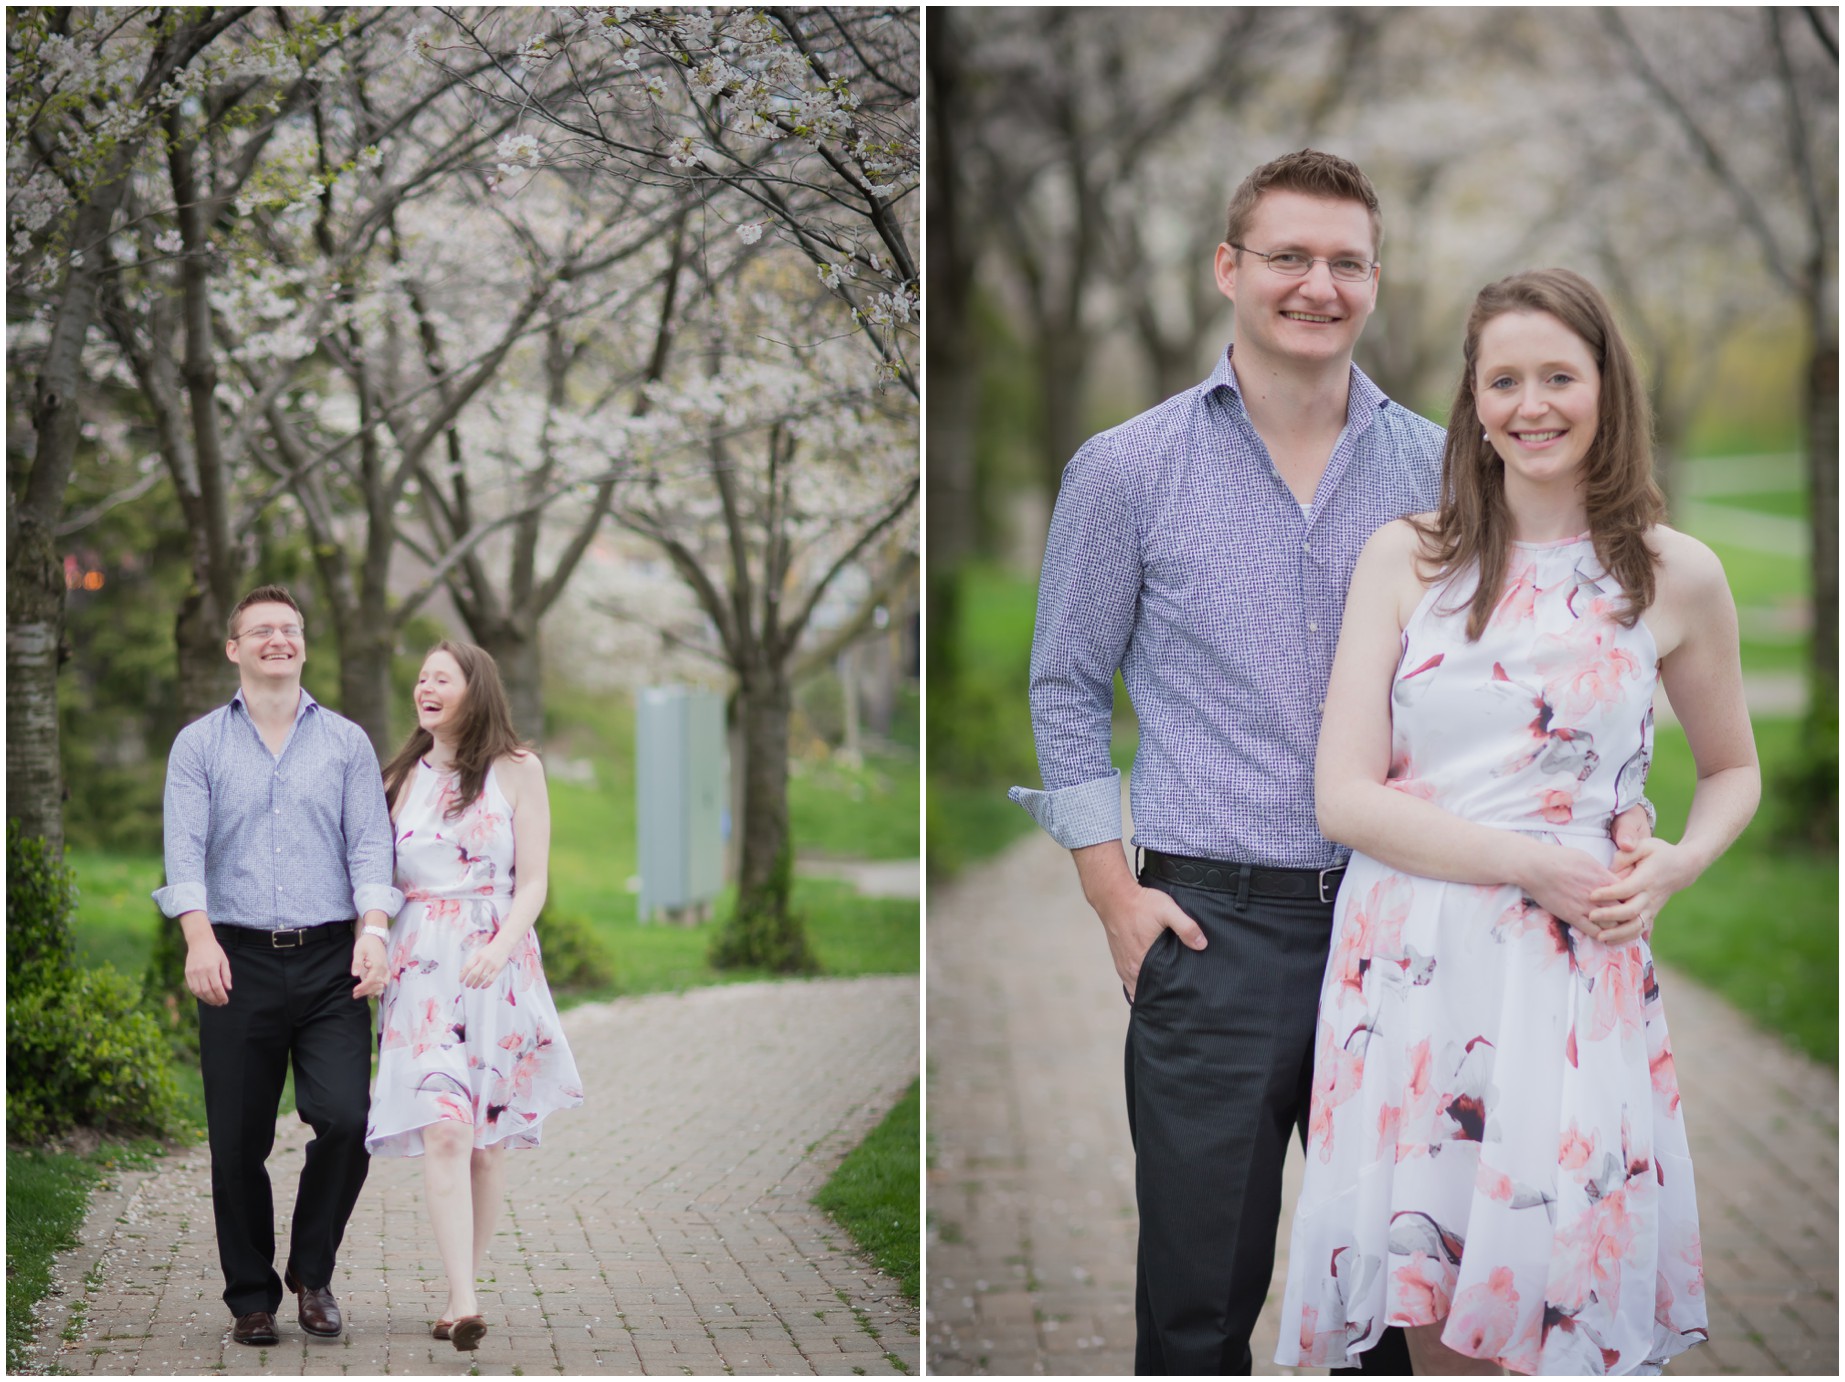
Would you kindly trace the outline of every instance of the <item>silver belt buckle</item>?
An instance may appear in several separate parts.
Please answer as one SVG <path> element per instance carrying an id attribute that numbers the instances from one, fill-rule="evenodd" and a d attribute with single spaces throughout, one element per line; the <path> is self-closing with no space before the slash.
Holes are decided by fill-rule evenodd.
<path id="1" fill-rule="evenodd" d="M 1338 866 L 1333 868 L 1323 869 L 1318 872 L 1318 901 L 1322 904 L 1326 904 L 1335 900 L 1327 895 L 1327 879 L 1329 874 L 1343 875 L 1346 866 Z"/>
<path id="2" fill-rule="evenodd" d="M 300 948 L 304 943 L 302 930 L 297 928 L 281 928 L 271 932 L 273 948 Z M 289 936 L 294 939 L 286 944 L 281 940 L 282 936 Z"/>

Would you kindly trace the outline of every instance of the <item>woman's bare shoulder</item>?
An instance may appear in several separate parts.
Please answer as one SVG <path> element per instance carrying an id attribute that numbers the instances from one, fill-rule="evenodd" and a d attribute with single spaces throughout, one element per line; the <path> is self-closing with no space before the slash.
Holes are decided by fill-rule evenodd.
<path id="1" fill-rule="evenodd" d="M 1677 598 L 1702 599 L 1721 591 L 1728 593 L 1727 581 L 1721 561 L 1710 547 L 1698 539 L 1664 524 L 1656 524 L 1646 532 L 1646 539 L 1657 560 L 1656 570 L 1661 594 Z"/>
<path id="2" fill-rule="evenodd" d="M 537 753 L 529 749 L 519 749 L 495 759 L 495 767 L 510 797 L 531 790 L 544 790 L 545 776 L 542 762 Z"/>

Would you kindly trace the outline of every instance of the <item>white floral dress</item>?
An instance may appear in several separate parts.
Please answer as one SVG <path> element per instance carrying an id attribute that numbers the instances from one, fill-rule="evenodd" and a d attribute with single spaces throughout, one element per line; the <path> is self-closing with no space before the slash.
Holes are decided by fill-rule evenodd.
<path id="1" fill-rule="evenodd" d="M 542 972 L 538 937 L 529 930 L 493 983 L 480 989 L 463 986 L 459 975 L 469 956 L 496 936 L 510 908 L 515 882 L 512 810 L 491 767 L 480 796 L 454 822 L 444 818 L 458 791 L 458 777 L 418 763 L 396 825 L 396 883 L 407 899 L 391 929 L 388 981 L 380 1002 L 379 1064 L 366 1135 L 367 1149 L 377 1156 L 416 1156 L 424 1152 L 422 1128 L 444 1119 L 473 1124 L 474 1147 L 537 1147 L 545 1118 L 554 1111 L 583 1103 L 582 1084 Z"/>
<path id="2" fill-rule="evenodd" d="M 1292 1232 L 1278 1362 L 1293 1366 L 1346 1367 L 1389 1326 L 1445 1322 L 1445 1345 L 1524 1373 L 1592 1375 L 1648 1372 L 1708 1336 L 1695 1193 L 1670 1046 L 1649 946 L 1605 946 L 1568 928 L 1512 887 L 1471 886 L 1416 878 L 1354 853 L 1338 897 L 1333 949 L 1322 988 L 1305 1178 Z M 1409 622 L 1392 691 L 1393 743 L 1388 785 L 1471 820 L 1612 858 L 1611 818 L 1639 799 L 1650 760 L 1657 651 L 1644 621 L 1625 629 L 1612 616 L 1620 593 L 1585 538 L 1512 548 L 1505 593 L 1477 644 L 1464 637 L 1471 575 L 1428 592 Z"/>

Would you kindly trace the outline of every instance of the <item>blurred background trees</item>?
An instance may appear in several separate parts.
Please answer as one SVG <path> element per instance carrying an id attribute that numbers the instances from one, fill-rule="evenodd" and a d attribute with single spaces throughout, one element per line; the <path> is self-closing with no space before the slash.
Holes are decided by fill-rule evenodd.
<path id="1" fill-rule="evenodd" d="M 1743 609 L 1745 659 L 1755 714 L 1788 727 L 1789 749 L 1769 762 L 1779 839 L 1836 843 L 1837 561 L 1837 11 L 1739 8 L 1663 11 L 1143 9 L 951 10 L 931 15 L 930 80 L 930 858 L 947 869 L 1030 826 L 1001 796 L 1007 781 L 1037 781 L 1024 693 L 1034 578 L 1059 473 L 1082 439 L 1202 380 L 1235 331 L 1231 309 L 1210 284 L 1210 259 L 1234 185 L 1261 161 L 1309 145 L 1353 157 L 1379 186 L 1386 226 L 1378 309 L 1358 347 L 1357 362 L 1397 400 L 1440 421 L 1452 394 L 1465 309 L 1485 282 L 1539 264 L 1576 267 L 1605 288 L 1644 360 L 1658 417 L 1658 461 L 1676 522 L 1719 549 Z M 1131 758 L 1131 717 L 1121 696 L 1121 761 Z"/>
<path id="2" fill-rule="evenodd" d="M 1357 350 L 1357 363 L 1402 404 L 1442 421 L 1454 389 L 1465 312 L 1480 286 L 1525 267 L 1568 265 L 1603 286 L 1642 359 L 1656 414 L 1656 458 L 1674 522 L 1718 551 L 1739 605 L 1746 690 L 1766 776 L 1765 805 L 1739 843 L 1672 907 L 1655 936 L 1656 951 L 1816 1058 L 1837 1061 L 1837 10 L 1836 9 L 954 9 L 930 13 L 929 706 L 928 861 L 939 879 L 1033 829 L 1003 789 L 1038 780 L 1027 703 L 1028 662 L 1043 537 L 1062 468 L 1083 439 L 1203 380 L 1234 333 L 1233 313 L 1211 284 L 1211 258 L 1235 184 L 1262 161 L 1310 145 L 1354 158 L 1379 187 L 1385 222 L 1379 304 Z M 1649 789 L 1668 837 L 1681 830 L 1696 775 L 1682 732 L 1663 716 Z M 1114 761 L 1129 769 L 1137 740 L 1132 710 L 1117 682 Z"/>
<path id="3" fill-rule="evenodd" d="M 667 10 L 212 7 L 189 9 L 8 9 L 8 812 L 58 860 L 67 839 L 102 873 L 157 863 L 163 758 L 174 733 L 235 689 L 222 649 L 229 604 L 262 580 L 289 583 L 307 614 L 309 691 L 360 723 L 382 753 L 408 729 L 406 676 L 435 637 L 471 637 L 500 659 L 524 734 L 546 743 L 558 793 L 594 793 L 599 832 L 633 831 L 631 691 L 653 681 L 696 680 L 732 698 L 740 780 L 730 827 L 745 877 L 733 906 L 799 935 L 798 910 L 764 864 L 791 854 L 805 758 L 885 790 L 865 751 L 914 767 L 918 528 L 920 13 L 912 9 Z M 606 839 L 594 906 L 631 917 L 632 839 Z M 740 628 L 761 631 L 750 657 L 708 658 Z M 778 951 L 731 945 L 726 960 L 774 969 Z M 763 665 L 780 719 L 749 709 Z M 802 706 L 850 702 L 852 715 L 806 715 Z M 710 601 L 694 567 L 730 595 Z M 824 847 L 857 854 L 843 828 Z"/>

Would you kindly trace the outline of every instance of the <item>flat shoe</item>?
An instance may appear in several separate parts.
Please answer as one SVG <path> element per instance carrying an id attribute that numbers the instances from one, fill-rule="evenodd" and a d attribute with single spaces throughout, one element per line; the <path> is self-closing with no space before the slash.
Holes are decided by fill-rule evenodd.
<path id="1" fill-rule="evenodd" d="M 487 1327 L 482 1317 L 478 1315 L 462 1316 L 451 1323 L 449 1338 L 458 1351 L 476 1351 L 487 1332 Z"/>
<path id="2" fill-rule="evenodd" d="M 450 1332 L 455 1321 L 443 1319 L 435 1322 L 431 1328 L 432 1337 L 438 1340 L 446 1341 L 450 1339 Z"/>

